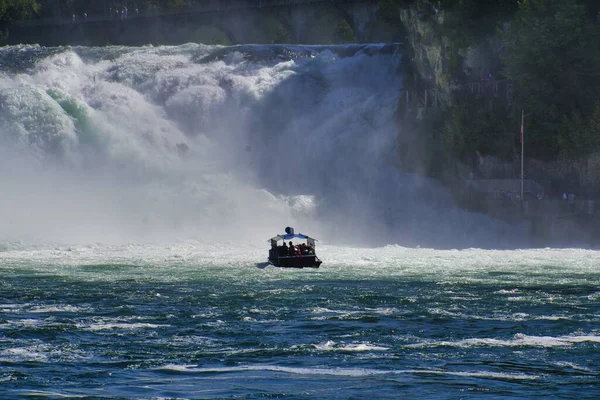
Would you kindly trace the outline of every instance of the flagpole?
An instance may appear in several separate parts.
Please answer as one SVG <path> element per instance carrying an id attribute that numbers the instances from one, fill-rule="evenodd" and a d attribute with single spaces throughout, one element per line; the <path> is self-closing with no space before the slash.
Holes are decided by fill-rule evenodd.
<path id="1" fill-rule="evenodd" d="M 525 200 L 524 199 L 523 194 L 524 196 L 524 110 L 522 110 L 521 133 L 520 131 L 521 147 L 521 201 Z"/>

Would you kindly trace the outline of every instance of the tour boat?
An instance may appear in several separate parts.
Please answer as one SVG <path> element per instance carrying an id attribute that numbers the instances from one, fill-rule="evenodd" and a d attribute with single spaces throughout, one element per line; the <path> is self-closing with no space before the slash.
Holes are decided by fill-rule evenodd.
<path id="1" fill-rule="evenodd" d="M 319 268 L 322 262 L 317 256 L 315 250 L 315 239 L 303 234 L 295 234 L 294 229 L 290 227 L 286 227 L 285 234 L 278 235 L 270 239 L 271 246 L 268 259 L 269 263 L 277 267 L 288 268 Z M 307 241 L 304 243 L 299 243 L 293 244 L 294 239 L 298 240 Z M 292 242 L 292 246 L 288 247 L 287 242 Z M 282 241 L 281 245 L 278 244 Z"/>

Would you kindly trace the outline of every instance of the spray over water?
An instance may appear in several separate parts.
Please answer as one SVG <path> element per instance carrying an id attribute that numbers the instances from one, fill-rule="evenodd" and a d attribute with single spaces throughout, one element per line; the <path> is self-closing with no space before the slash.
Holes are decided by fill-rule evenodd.
<path id="1" fill-rule="evenodd" d="M 394 160 L 398 150 L 396 117 L 402 61 L 393 46 L 251 46 L 223 47 L 189 44 L 175 47 L 44 48 L 21 45 L 0 50 L 0 138 L 2 145 L 0 172 L 4 192 L 0 198 L 0 241 L 93 242 L 168 241 L 190 239 L 205 241 L 231 240 L 261 243 L 288 224 L 331 242 L 373 245 L 390 243 L 431 246 L 498 246 L 502 229 L 483 217 L 458 211 L 447 192 L 433 181 L 401 172 Z"/>

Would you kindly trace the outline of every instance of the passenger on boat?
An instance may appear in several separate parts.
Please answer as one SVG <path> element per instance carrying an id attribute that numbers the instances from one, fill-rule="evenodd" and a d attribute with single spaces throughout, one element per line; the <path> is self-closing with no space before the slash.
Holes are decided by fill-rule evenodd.
<path id="1" fill-rule="evenodd" d="M 304 243 L 303 243 L 300 245 L 301 255 L 307 255 L 308 253 L 308 249 L 306 244 Z"/>
<path id="2" fill-rule="evenodd" d="M 296 251 L 295 247 L 292 242 L 291 240 L 289 243 L 289 255 L 292 256 L 296 255 Z"/>
<path id="3" fill-rule="evenodd" d="M 287 256 L 289 252 L 287 245 L 284 241 L 282 246 L 280 246 L 280 256 Z"/>

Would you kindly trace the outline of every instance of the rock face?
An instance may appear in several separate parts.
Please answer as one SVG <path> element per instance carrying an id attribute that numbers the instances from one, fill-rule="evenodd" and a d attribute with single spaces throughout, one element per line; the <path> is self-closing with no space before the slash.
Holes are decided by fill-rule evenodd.
<path id="1" fill-rule="evenodd" d="M 448 45 L 447 41 L 441 34 L 439 27 L 444 22 L 444 12 L 436 9 L 432 4 L 427 1 L 418 1 L 408 8 L 400 10 L 400 18 L 406 30 L 408 43 L 412 51 L 411 60 L 419 79 L 427 86 L 432 87 L 440 86 L 445 87 L 448 83 L 447 72 L 448 74 L 448 65 L 446 51 Z"/>
<path id="2" fill-rule="evenodd" d="M 406 8 L 399 10 L 399 16 L 405 30 L 407 41 L 412 52 L 411 59 L 414 70 L 421 85 L 430 88 L 437 88 L 447 92 L 453 88 L 456 83 L 468 81 L 478 81 L 483 77 L 487 77 L 491 74 L 496 75 L 500 69 L 499 51 L 501 44 L 495 36 L 478 37 L 473 43 L 458 42 L 461 35 L 450 35 L 444 34 L 451 30 L 448 25 L 454 24 L 455 28 L 460 27 L 460 16 L 455 15 L 452 11 L 441 10 L 435 1 L 425 0 L 418 0 Z"/>

